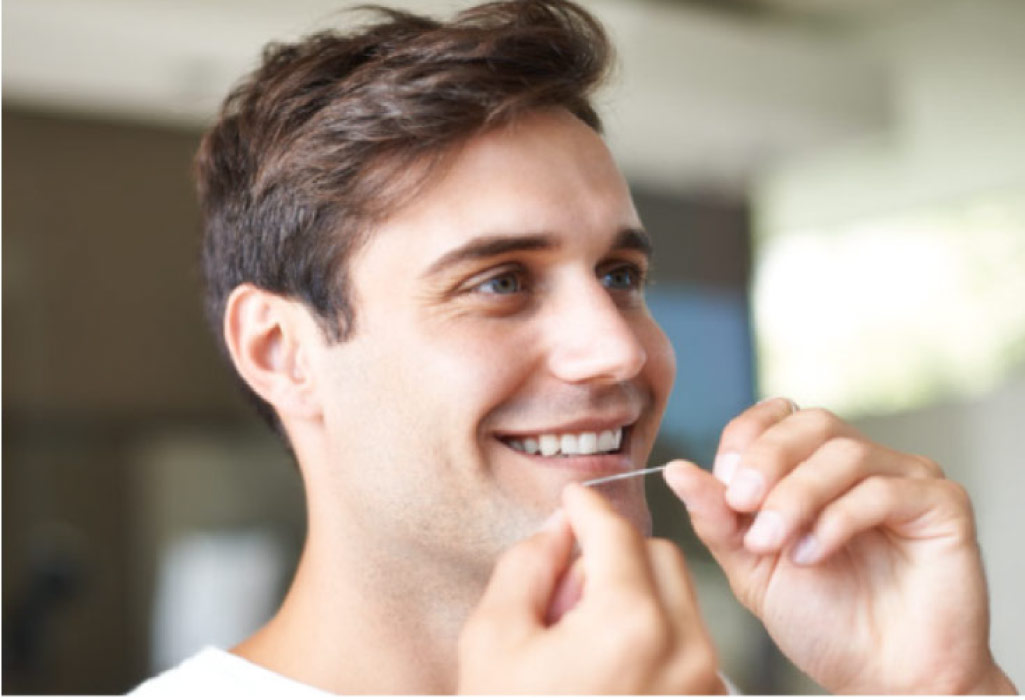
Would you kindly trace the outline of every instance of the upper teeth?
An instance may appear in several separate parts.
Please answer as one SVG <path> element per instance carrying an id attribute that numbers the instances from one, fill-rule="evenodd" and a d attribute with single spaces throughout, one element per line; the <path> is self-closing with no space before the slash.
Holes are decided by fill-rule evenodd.
<path id="1" fill-rule="evenodd" d="M 546 434 L 508 441 L 509 445 L 515 449 L 530 454 L 539 454 L 543 456 L 566 455 L 587 455 L 614 451 L 619 449 L 622 441 L 622 427 L 614 430 L 606 430 L 599 433 L 595 432 L 552 434 Z"/>

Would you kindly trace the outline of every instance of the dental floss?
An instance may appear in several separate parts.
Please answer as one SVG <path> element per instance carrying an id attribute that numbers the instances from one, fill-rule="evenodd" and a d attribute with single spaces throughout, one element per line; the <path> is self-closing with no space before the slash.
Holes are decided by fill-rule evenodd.
<path id="1" fill-rule="evenodd" d="M 593 486 L 609 482 L 646 475 L 647 474 L 663 471 L 667 465 L 645 468 L 631 471 L 581 482 L 583 486 Z"/>

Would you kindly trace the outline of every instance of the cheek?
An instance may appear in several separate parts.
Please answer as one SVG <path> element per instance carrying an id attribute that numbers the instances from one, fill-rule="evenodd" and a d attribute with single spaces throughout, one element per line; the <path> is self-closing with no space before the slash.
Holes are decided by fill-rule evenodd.
<path id="1" fill-rule="evenodd" d="M 441 321 L 434 319 L 425 320 L 409 316 L 392 316 L 390 320 L 373 328 L 376 338 L 375 351 L 364 358 L 367 373 L 373 375 L 380 396 L 400 396 L 408 407 L 422 414 L 421 418 L 436 423 L 485 411 L 513 390 L 529 370 L 530 361 L 523 349 L 537 346 L 526 329 L 498 321 L 479 319 L 471 324 L 459 319 Z M 446 426 L 449 433 L 456 424 Z"/>
<path id="2" fill-rule="evenodd" d="M 435 359 L 434 370 L 437 374 L 436 380 L 449 394 L 457 393 L 457 404 L 480 417 L 509 397 L 529 376 L 532 360 L 525 348 L 536 347 L 536 342 L 497 323 L 494 328 L 478 329 L 473 332 L 452 332 L 438 334 L 438 344 L 431 349 Z"/>

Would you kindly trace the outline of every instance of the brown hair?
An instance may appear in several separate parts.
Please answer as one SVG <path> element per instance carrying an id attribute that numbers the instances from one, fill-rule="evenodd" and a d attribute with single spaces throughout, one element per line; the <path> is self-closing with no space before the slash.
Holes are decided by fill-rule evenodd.
<path id="1" fill-rule="evenodd" d="M 295 43 L 267 45 L 260 66 L 233 89 L 223 104 L 218 121 L 203 138 L 196 157 L 198 189 L 205 230 L 203 253 L 207 316 L 224 351 L 222 327 L 227 296 L 243 282 L 304 302 L 315 314 L 328 338 L 339 342 L 351 335 L 356 323 L 348 288 L 347 261 L 366 237 L 370 225 L 409 198 L 450 151 L 473 136 L 537 108 L 564 107 L 599 132 L 601 123 L 588 98 L 609 71 L 611 47 L 600 24 L 584 9 L 567 0 L 512 0 L 485 4 L 463 11 L 448 23 L 385 7 L 365 7 L 379 15 L 378 21 L 351 33 L 320 32 Z M 246 388 L 262 416 L 281 431 L 273 410 Z"/>

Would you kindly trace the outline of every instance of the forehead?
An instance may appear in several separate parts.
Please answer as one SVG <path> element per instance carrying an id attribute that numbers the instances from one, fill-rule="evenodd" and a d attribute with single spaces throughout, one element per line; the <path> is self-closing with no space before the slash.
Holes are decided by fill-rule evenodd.
<path id="1" fill-rule="evenodd" d="M 371 263 L 383 257 L 417 261 L 428 266 L 432 258 L 475 237 L 542 233 L 555 237 L 561 243 L 599 246 L 609 243 L 621 230 L 641 226 L 626 184 L 601 137 L 591 128 L 564 110 L 535 113 L 474 138 L 453 153 L 438 177 L 426 185 L 411 201 L 377 225 L 361 255 L 353 261 L 358 269 L 360 257 Z"/>

